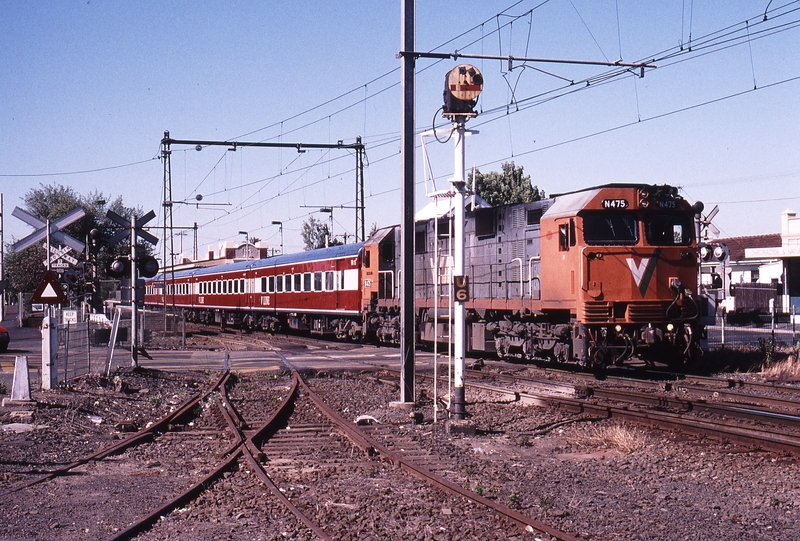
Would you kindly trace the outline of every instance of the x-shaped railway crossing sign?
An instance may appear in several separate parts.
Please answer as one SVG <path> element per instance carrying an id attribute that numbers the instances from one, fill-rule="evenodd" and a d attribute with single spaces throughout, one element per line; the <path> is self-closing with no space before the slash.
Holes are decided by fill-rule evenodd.
<path id="1" fill-rule="evenodd" d="M 130 238 L 130 230 L 132 225 L 134 226 L 135 234 L 151 244 L 158 244 L 158 238 L 148 232 L 144 231 L 142 227 L 156 216 L 154 211 L 150 210 L 147 214 L 135 219 L 133 224 L 127 219 L 110 210 L 108 210 L 106 216 L 109 219 L 124 228 L 111 237 L 108 242 L 109 246 L 114 245 L 126 238 Z"/>
<path id="2" fill-rule="evenodd" d="M 79 252 L 84 251 L 85 244 L 60 230 L 85 216 L 85 211 L 81 208 L 77 208 L 57 220 L 51 222 L 49 227 L 51 237 L 55 240 Z M 12 213 L 13 216 L 18 218 L 27 223 L 36 229 L 36 231 L 12 245 L 15 251 L 19 252 L 29 247 L 46 238 L 47 234 L 47 223 L 44 221 L 21 209 L 17 206 Z"/>

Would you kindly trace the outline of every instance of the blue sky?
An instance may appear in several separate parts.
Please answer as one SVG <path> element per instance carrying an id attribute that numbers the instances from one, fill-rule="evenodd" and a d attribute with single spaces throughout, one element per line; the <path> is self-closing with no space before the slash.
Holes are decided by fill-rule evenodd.
<path id="1" fill-rule="evenodd" d="M 361 135 L 366 146 L 366 224 L 386 225 L 399 222 L 400 131 L 400 2 L 129 2 L 79 1 L 0 2 L 0 190 L 4 194 L 5 240 L 20 239 L 32 230 L 10 214 L 30 188 L 52 183 L 68 185 L 83 195 L 99 188 L 109 199 L 121 195 L 126 205 L 155 210 L 162 222 L 163 173 L 159 145 L 165 129 L 176 139 L 271 141 L 316 143 L 351 142 Z M 481 132 L 467 139 L 466 163 L 488 173 L 513 159 L 547 195 L 615 181 L 681 185 L 685 197 L 721 207 L 715 222 L 725 237 L 780 232 L 780 215 L 787 207 L 800 211 L 800 53 L 800 3 L 716 1 L 551 0 L 520 3 L 450 0 L 417 3 L 417 50 L 561 59 L 638 61 L 659 58 L 643 79 L 628 73 L 586 85 L 585 81 L 611 72 L 607 67 L 533 63 L 508 72 L 506 62 L 478 60 L 417 61 L 417 130 L 444 125 L 439 115 L 444 75 L 459 62 L 472 62 L 486 79 L 477 117 L 467 126 Z M 198 193 L 212 206 L 175 205 L 175 226 L 199 225 L 199 252 L 224 240 L 242 241 L 242 229 L 276 247 L 281 240 L 272 220 L 283 221 L 286 252 L 303 249 L 299 232 L 308 215 L 324 219 L 318 207 L 334 206 L 335 234 L 354 233 L 354 158 L 345 151 L 247 149 L 230 152 L 224 147 L 193 148 L 172 147 L 172 200 L 193 202 Z M 453 172 L 452 143 L 426 142 L 433 174 L 440 189 Z M 417 208 L 425 205 L 426 176 L 421 151 L 417 154 Z M 184 252 L 193 244 L 187 235 Z"/>

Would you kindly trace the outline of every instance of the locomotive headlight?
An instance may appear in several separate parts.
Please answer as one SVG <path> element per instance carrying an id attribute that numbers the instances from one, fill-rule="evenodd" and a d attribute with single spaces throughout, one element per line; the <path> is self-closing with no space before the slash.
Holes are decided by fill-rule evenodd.
<path id="1" fill-rule="evenodd" d="M 673 332 L 674 330 L 674 326 L 672 323 L 668 323 L 666 327 L 667 331 L 669 332 Z"/>
<path id="2" fill-rule="evenodd" d="M 649 203 L 647 200 L 643 199 L 639 201 L 639 204 L 640 208 L 646 209 L 649 205 Z"/>
<path id="3" fill-rule="evenodd" d="M 618 324 L 615 326 L 615 330 L 618 334 L 619 333 L 622 331 L 622 326 Z"/>

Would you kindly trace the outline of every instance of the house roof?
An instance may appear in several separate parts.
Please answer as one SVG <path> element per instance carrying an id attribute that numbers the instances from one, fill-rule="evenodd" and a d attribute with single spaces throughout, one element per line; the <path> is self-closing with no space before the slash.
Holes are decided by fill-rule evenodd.
<path id="1" fill-rule="evenodd" d="M 761 248 L 782 247 L 782 238 L 780 233 L 752 236 L 734 237 L 723 239 L 719 239 L 719 242 L 725 244 L 728 248 L 731 261 L 741 261 L 745 260 L 745 249 L 752 248 Z"/>

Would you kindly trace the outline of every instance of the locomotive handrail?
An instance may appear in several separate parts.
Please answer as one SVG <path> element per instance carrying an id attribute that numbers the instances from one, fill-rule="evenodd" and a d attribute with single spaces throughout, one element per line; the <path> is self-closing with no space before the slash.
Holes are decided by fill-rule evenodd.
<path id="1" fill-rule="evenodd" d="M 529 268 L 528 267 L 529 273 L 528 279 L 529 291 L 529 298 L 533 300 L 533 289 L 532 285 L 534 277 L 532 267 L 534 261 L 540 262 L 541 258 L 540 256 L 533 256 L 529 258 L 528 264 Z M 538 282 L 539 277 L 537 273 L 536 279 Z"/>

